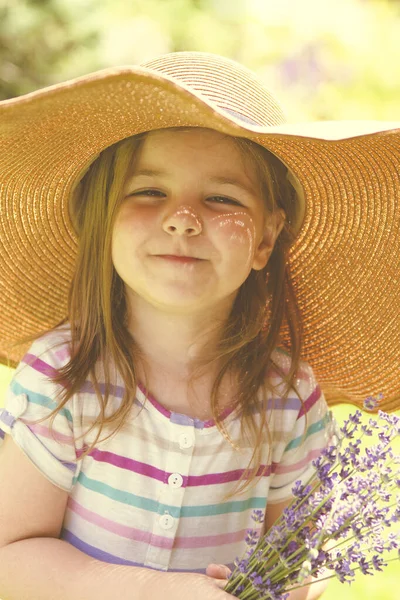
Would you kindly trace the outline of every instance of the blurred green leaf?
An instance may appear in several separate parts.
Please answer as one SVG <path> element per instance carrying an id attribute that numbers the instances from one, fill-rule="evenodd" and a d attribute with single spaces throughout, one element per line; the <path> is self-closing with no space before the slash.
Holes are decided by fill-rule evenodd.
<path id="1" fill-rule="evenodd" d="M 197 0 L 101 0 L 0 0 L 0 99 L 21 95 L 39 88 L 111 66 L 137 64 L 167 52 L 187 50 L 197 50 L 222 54 L 240 62 L 257 72 L 282 103 L 290 121 L 357 119 L 398 120 L 399 111 L 400 83 L 397 66 L 400 62 L 400 2 L 385 0 L 302 0 Z"/>

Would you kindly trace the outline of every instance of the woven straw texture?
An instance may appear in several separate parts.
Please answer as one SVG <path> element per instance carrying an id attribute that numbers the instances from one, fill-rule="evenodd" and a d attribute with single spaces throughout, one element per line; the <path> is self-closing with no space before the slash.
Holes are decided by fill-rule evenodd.
<path id="1" fill-rule="evenodd" d="M 16 340 L 54 325 L 67 315 L 67 296 L 76 258 L 77 239 L 67 207 L 72 188 L 101 150 L 123 138 L 148 130 L 174 126 L 202 126 L 251 139 L 272 151 L 289 167 L 304 188 L 305 217 L 290 258 L 305 329 L 304 357 L 313 367 L 330 404 L 347 401 L 360 407 L 366 396 L 384 394 L 383 410 L 400 409 L 399 351 L 400 347 L 400 206 L 400 124 L 353 124 L 352 137 L 341 134 L 334 123 L 298 127 L 285 124 L 285 117 L 279 105 L 251 72 L 228 60 L 201 53 L 177 53 L 152 61 L 145 66 L 109 69 L 0 103 L 0 131 L 2 150 L 0 160 L 0 289 L 1 293 L 0 362 L 16 366 L 31 344 L 20 347 L 17 352 L 8 349 Z"/>

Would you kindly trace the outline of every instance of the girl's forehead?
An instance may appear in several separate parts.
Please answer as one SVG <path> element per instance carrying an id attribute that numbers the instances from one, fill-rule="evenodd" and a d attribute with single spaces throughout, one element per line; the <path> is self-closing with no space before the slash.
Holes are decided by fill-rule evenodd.
<path id="1" fill-rule="evenodd" d="M 207 163 L 202 162 L 202 167 L 209 173 L 210 171 L 228 180 L 242 179 L 247 187 L 250 187 L 257 196 L 263 196 L 265 192 L 265 160 L 256 160 L 244 143 L 238 144 L 236 138 L 209 128 L 195 127 L 183 127 L 181 128 L 169 128 L 153 130 L 145 134 L 139 147 L 135 150 L 127 180 L 142 172 L 154 174 L 158 171 L 172 168 L 178 157 L 178 165 L 183 164 L 179 160 L 181 156 L 183 161 L 190 157 Z M 188 146 L 205 150 L 202 154 L 197 156 L 185 151 Z M 178 148 L 178 154 L 168 151 L 174 148 Z M 213 149 L 209 158 L 207 150 Z M 219 161 L 219 153 L 224 159 Z M 195 165 L 200 165 L 199 161 Z"/>
<path id="2" fill-rule="evenodd" d="M 183 161 L 192 157 L 192 151 L 198 154 L 197 158 L 203 162 L 208 161 L 212 165 L 214 160 L 216 167 L 222 158 L 227 169 L 231 161 L 233 168 L 249 172 L 248 176 L 255 177 L 254 168 L 255 164 L 251 156 L 241 150 L 237 145 L 234 137 L 211 129 L 196 127 L 188 128 L 174 128 L 157 130 L 148 132 L 134 158 L 135 166 L 148 161 L 153 162 L 161 159 L 167 163 L 175 160 L 176 156 L 181 157 Z"/>

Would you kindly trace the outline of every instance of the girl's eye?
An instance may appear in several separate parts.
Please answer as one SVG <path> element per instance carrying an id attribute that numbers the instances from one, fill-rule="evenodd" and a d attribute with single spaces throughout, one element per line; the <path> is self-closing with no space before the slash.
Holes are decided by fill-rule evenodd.
<path id="1" fill-rule="evenodd" d="M 244 206 L 239 202 L 234 200 L 226 197 L 220 196 L 213 196 L 212 199 L 217 199 L 229 202 L 229 203 L 240 206 Z M 218 203 L 220 203 L 219 201 Z"/>
<path id="2" fill-rule="evenodd" d="M 166 195 L 164 193 L 157 190 L 149 189 L 145 189 L 147 190 L 143 190 L 136 192 L 130 195 L 137 196 L 141 195 L 157 197 Z M 224 203 L 228 203 L 233 204 L 239 206 L 244 206 L 239 202 L 234 200 L 227 197 L 221 196 L 213 196 L 208 199 L 214 200 L 217 199 L 219 204 Z"/>
<path id="3" fill-rule="evenodd" d="M 163 193 L 157 190 L 154 190 L 150 189 L 148 190 L 144 190 L 137 192 L 133 193 L 132 195 L 136 196 L 141 195 L 151 196 L 156 195 L 163 195 Z"/>

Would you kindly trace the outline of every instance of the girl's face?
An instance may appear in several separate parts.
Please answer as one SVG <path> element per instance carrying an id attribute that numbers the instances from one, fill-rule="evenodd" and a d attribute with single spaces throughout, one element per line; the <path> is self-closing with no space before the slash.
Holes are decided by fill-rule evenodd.
<path id="1" fill-rule="evenodd" d="M 283 225 L 283 217 L 280 211 L 273 217 L 266 214 L 254 167 L 250 161 L 246 163 L 231 139 L 213 130 L 194 128 L 186 131 L 160 130 L 149 133 L 135 159 L 134 169 L 126 183 L 113 232 L 112 258 L 115 269 L 126 285 L 128 299 L 140 298 L 153 306 L 171 313 L 187 314 L 226 303 L 232 305 L 238 289 L 246 279 L 252 269 L 261 270 L 266 264 L 277 236 Z M 179 254 L 201 259 L 186 263 L 167 260 L 159 256 Z"/>

